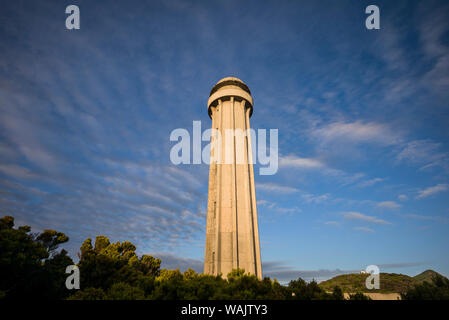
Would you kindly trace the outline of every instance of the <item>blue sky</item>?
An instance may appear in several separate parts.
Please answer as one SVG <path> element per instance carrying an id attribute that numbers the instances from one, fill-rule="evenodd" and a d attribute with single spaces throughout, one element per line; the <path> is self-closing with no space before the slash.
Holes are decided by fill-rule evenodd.
<path id="1" fill-rule="evenodd" d="M 226 76 L 236 76 L 249 84 L 255 103 L 251 126 L 256 129 L 279 129 L 280 168 L 275 176 L 255 175 L 263 269 L 264 274 L 285 281 L 299 277 L 325 279 L 338 273 L 362 270 L 368 265 L 377 264 L 382 271 L 413 275 L 430 268 L 449 276 L 449 145 L 449 7 L 447 2 L 383 1 L 77 1 L 71 2 L 6 0 L 0 7 L 0 211 L 15 217 L 18 225 L 28 224 L 36 231 L 51 227 L 71 237 L 66 247 L 74 258 L 84 238 L 107 234 L 113 241 L 129 240 L 137 245 L 139 253 L 150 253 L 163 258 L 165 268 L 193 267 L 201 271 L 204 252 L 208 165 L 171 165 L 169 132 L 177 128 L 192 130 L 192 120 L 202 120 L 203 130 L 211 125 L 205 106 L 213 83 Z M 65 6 L 78 4 L 81 14 L 81 30 L 65 29 Z M 365 29 L 365 8 L 372 3 L 380 7 L 381 30 Z"/>

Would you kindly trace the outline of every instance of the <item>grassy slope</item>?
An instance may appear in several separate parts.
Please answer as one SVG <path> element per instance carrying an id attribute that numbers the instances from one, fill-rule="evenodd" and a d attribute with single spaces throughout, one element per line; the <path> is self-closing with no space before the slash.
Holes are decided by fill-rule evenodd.
<path id="1" fill-rule="evenodd" d="M 435 271 L 431 270 L 427 270 L 413 277 L 417 282 L 421 283 L 425 281 L 432 282 L 432 278 L 436 275 L 438 275 L 442 276 L 442 275 Z"/>
<path id="2" fill-rule="evenodd" d="M 406 275 L 391 273 L 380 273 L 380 289 L 368 290 L 365 285 L 366 278 L 370 275 L 366 274 L 351 274 L 341 275 L 320 283 L 320 286 L 327 291 L 333 291 L 333 288 L 337 285 L 345 292 L 351 292 L 349 293 L 360 292 L 395 293 L 405 292 L 409 288 L 418 283 L 418 280 Z"/>
<path id="3" fill-rule="evenodd" d="M 380 289 L 368 290 L 365 285 L 366 278 L 370 275 L 366 274 L 351 274 L 341 275 L 320 283 L 320 286 L 327 291 L 333 291 L 333 288 L 337 285 L 345 292 L 351 293 L 360 292 L 396 293 L 404 292 L 409 288 L 424 281 L 431 282 L 434 275 L 439 274 L 432 270 L 427 270 L 413 277 L 401 274 L 389 273 L 380 273 Z"/>

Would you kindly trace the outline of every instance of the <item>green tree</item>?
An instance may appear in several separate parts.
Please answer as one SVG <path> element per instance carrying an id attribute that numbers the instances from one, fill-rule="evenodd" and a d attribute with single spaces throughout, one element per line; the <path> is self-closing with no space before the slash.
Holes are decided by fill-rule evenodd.
<path id="1" fill-rule="evenodd" d="M 401 298 L 404 300 L 449 300 L 449 279 L 437 274 L 432 277 L 432 282 L 425 281 L 415 286 L 404 293 L 401 294 Z"/>
<path id="2" fill-rule="evenodd" d="M 78 290 L 72 295 L 67 299 L 69 300 L 107 300 L 106 295 L 102 289 L 94 288 L 86 288 L 84 289 Z"/>
<path id="3" fill-rule="evenodd" d="M 136 247 L 130 242 L 126 241 L 113 243 L 105 236 L 97 236 L 93 246 L 90 237 L 84 241 L 80 249 L 80 259 L 79 264 L 82 288 L 100 288 L 107 293 L 112 286 L 119 283 L 128 285 L 143 291 L 146 294 L 150 294 L 154 287 L 154 278 L 160 275 L 160 268 L 161 260 L 144 254 L 140 259 L 136 253 Z"/>
<path id="4" fill-rule="evenodd" d="M 198 277 L 198 275 L 193 269 L 189 268 L 183 273 L 183 279 L 186 280 L 190 280 L 194 279 Z"/>
<path id="5" fill-rule="evenodd" d="M 349 295 L 349 300 L 371 300 L 371 298 L 369 296 L 365 295 L 361 292 L 356 292 L 358 293 L 352 294 Z"/>
<path id="6" fill-rule="evenodd" d="M 335 286 L 332 294 L 332 298 L 335 300 L 344 300 L 344 294 L 342 290 L 339 286 Z"/>
<path id="7" fill-rule="evenodd" d="M 320 287 L 318 285 L 316 281 L 312 281 L 308 283 L 299 277 L 297 280 L 293 280 L 289 283 L 287 292 L 289 292 L 286 297 L 287 299 L 302 300 L 324 300 L 333 299 L 332 295 L 327 293 Z"/>
<path id="8" fill-rule="evenodd" d="M 30 226 L 21 226 L 16 229 L 14 227 L 14 218 L 10 216 L 6 216 L 0 219 L 0 274 L 2 274 L 2 280 L 0 283 L 0 289 L 1 295 L 5 298 L 33 298 L 37 297 L 42 298 L 57 299 L 66 297 L 70 293 L 65 287 L 65 270 L 68 265 L 72 265 L 73 261 L 67 254 L 65 250 L 58 252 L 56 250 L 59 245 L 68 241 L 68 237 L 64 234 L 53 230 L 44 230 L 42 233 L 32 234 Z"/>
<path id="9" fill-rule="evenodd" d="M 106 297 L 107 300 L 144 300 L 145 298 L 145 292 L 141 288 L 132 286 L 130 284 L 121 282 L 120 283 L 116 283 L 111 286 L 111 287 L 108 291 Z"/>

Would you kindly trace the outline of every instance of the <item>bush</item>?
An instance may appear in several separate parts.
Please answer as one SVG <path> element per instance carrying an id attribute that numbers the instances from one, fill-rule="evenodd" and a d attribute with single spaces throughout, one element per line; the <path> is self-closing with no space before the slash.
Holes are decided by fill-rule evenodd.
<path id="1" fill-rule="evenodd" d="M 107 293 L 106 299 L 109 300 L 141 300 L 145 299 L 145 293 L 141 288 L 135 287 L 132 286 L 126 283 L 117 283 L 111 286 Z"/>
<path id="2" fill-rule="evenodd" d="M 449 300 L 449 279 L 445 278 L 440 275 L 434 275 L 431 283 L 425 281 L 419 284 L 404 293 L 400 295 L 403 300 Z"/>
<path id="3" fill-rule="evenodd" d="M 75 294 L 71 295 L 68 299 L 69 300 L 105 300 L 106 296 L 103 290 L 102 289 L 94 288 L 85 288 L 87 289 L 77 290 Z"/>
<path id="4" fill-rule="evenodd" d="M 367 296 L 360 292 L 350 295 L 349 296 L 349 300 L 371 300 L 371 298 Z"/>

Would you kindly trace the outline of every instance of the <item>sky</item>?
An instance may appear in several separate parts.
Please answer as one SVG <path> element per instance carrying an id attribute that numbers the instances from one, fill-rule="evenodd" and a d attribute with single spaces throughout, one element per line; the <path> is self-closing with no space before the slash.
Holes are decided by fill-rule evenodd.
<path id="1" fill-rule="evenodd" d="M 180 127 L 192 132 L 193 121 L 201 121 L 203 131 L 211 126 L 206 106 L 210 90 L 217 81 L 226 76 L 237 76 L 249 86 L 255 103 L 250 125 L 255 129 L 279 129 L 279 171 L 274 175 L 260 175 L 256 165 L 255 177 L 263 274 L 285 282 L 297 278 L 324 280 L 338 274 L 363 270 L 369 265 L 379 265 L 380 271 L 414 275 L 431 268 L 449 277 L 449 3 L 445 1 L 169 1 L 38 1 L 6 0 L 0 3 L 0 215 L 14 215 L 17 225 L 30 225 L 35 232 L 53 228 L 68 235 L 71 240 L 64 246 L 75 260 L 83 240 L 105 234 L 113 241 L 132 241 L 140 254 L 151 254 L 163 259 L 163 267 L 201 270 L 204 253 L 208 173 L 208 164 L 175 165 L 170 162 L 170 132 Z M 67 30 L 65 7 L 71 4 L 80 6 L 80 30 Z M 367 30 L 365 8 L 372 3 L 380 8 L 380 30 Z"/>

